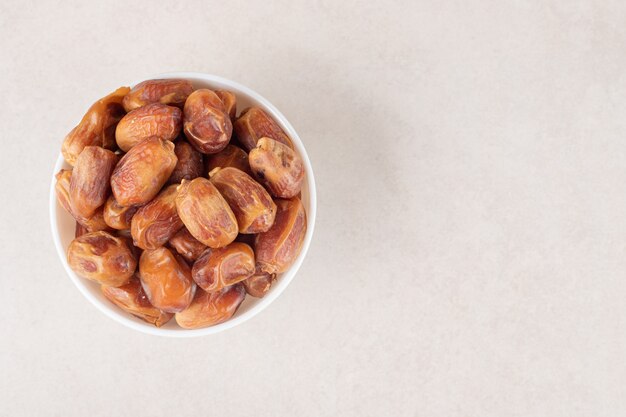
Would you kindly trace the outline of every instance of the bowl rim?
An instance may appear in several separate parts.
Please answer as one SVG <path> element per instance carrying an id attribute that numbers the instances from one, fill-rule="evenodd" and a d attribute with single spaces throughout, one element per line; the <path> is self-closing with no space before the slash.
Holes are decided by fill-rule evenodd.
<path id="1" fill-rule="evenodd" d="M 184 329 L 164 329 L 130 319 L 129 314 L 121 310 L 116 311 L 117 307 L 112 304 L 108 305 L 99 300 L 88 290 L 84 279 L 79 277 L 72 271 L 67 262 L 66 252 L 61 242 L 57 221 L 57 202 L 55 188 L 56 181 L 55 174 L 63 167 L 64 159 L 60 152 L 57 158 L 52 175 L 50 190 L 49 211 L 52 236 L 59 258 L 69 277 L 82 295 L 103 314 L 115 321 L 129 328 L 148 334 L 160 336 L 185 338 L 203 336 L 217 333 L 234 327 L 247 321 L 261 312 L 280 296 L 296 275 L 308 251 L 314 231 L 317 207 L 317 199 L 314 175 L 310 159 L 300 138 L 296 131 L 286 118 L 277 108 L 261 95 L 248 87 L 228 79 L 210 74 L 198 72 L 167 72 L 148 77 L 143 80 L 163 78 L 184 78 L 225 85 L 261 104 L 289 135 L 303 160 L 307 177 L 309 206 L 307 213 L 307 229 L 301 251 L 297 258 L 291 266 L 275 284 L 271 292 L 261 298 L 245 312 L 219 324 L 205 328 L 188 330 Z M 132 87 L 142 81 L 131 83 Z"/>

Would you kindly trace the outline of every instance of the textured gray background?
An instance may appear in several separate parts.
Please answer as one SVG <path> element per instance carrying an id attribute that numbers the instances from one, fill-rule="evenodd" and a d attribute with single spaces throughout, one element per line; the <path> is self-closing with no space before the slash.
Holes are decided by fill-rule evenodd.
<path id="1" fill-rule="evenodd" d="M 0 206 L 0 306 L 0 416 L 61 416 L 218 415 L 233 416 L 621 416 L 626 412 L 626 250 L 626 77 L 626 5 L 617 1 L 298 2 L 290 1 L 155 2 L 3 1 L 0 5 L 0 128 L 3 202 Z M 317 176 L 319 207 L 316 231 L 309 255 L 293 283 L 268 310 L 240 327 L 215 336 L 189 340 L 171 340 L 135 333 L 106 318 L 89 304 L 66 277 L 50 240 L 47 191 L 61 140 L 95 99 L 123 84 L 163 71 L 202 71 L 234 79 L 262 93 L 288 117 L 305 142 Z"/>

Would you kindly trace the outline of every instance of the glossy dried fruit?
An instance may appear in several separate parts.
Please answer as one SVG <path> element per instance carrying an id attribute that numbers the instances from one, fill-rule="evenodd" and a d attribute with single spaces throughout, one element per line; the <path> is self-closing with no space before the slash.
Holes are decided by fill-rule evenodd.
<path id="1" fill-rule="evenodd" d="M 234 133 L 237 139 L 248 152 L 255 147 L 259 139 L 263 137 L 269 137 L 292 148 L 294 147 L 290 139 L 278 124 L 265 111 L 258 107 L 253 107 L 244 110 L 237 120 L 233 124 Z"/>
<path id="2" fill-rule="evenodd" d="M 198 151 L 208 154 L 217 153 L 226 147 L 232 135 L 232 123 L 221 100 L 213 91 L 206 89 L 201 89 L 193 92 L 188 98 L 184 106 L 184 121 L 183 128 L 185 135 L 189 141 Z"/>
<path id="3" fill-rule="evenodd" d="M 234 121 L 236 116 L 236 98 L 235 94 L 229 91 L 225 90 L 215 90 L 215 94 L 219 97 L 223 104 L 226 112 L 229 116 L 232 122 Z"/>
<path id="4" fill-rule="evenodd" d="M 153 306 L 149 301 L 142 287 L 139 279 L 135 276 L 125 285 L 118 287 L 114 287 L 103 285 L 101 288 L 103 295 L 111 302 L 125 311 L 159 328 L 166 323 L 173 317 L 172 313 L 164 312 Z"/>
<path id="5" fill-rule="evenodd" d="M 246 293 L 242 284 L 236 284 L 216 292 L 209 293 L 202 290 L 198 289 L 194 298 L 190 306 L 183 311 L 175 315 L 176 322 L 183 328 L 188 329 L 195 329 L 215 325 L 223 322 L 231 318 L 235 313 L 245 298 Z"/>
<path id="6" fill-rule="evenodd" d="M 202 154 L 196 150 L 187 142 L 180 140 L 175 143 L 175 148 L 174 150 L 178 160 L 177 164 L 168 181 L 169 184 L 175 184 L 180 183 L 183 179 L 190 180 L 203 175 L 204 167 Z"/>
<path id="7" fill-rule="evenodd" d="M 257 265 L 261 271 L 269 273 L 281 273 L 287 270 L 295 260 L 300 252 L 303 243 L 307 225 L 306 220 L 306 214 L 303 206 L 298 198 L 294 198 L 287 200 L 275 200 L 277 207 L 277 214 L 273 225 L 267 232 L 258 234 L 255 241 L 255 252 Z"/>
<path id="8" fill-rule="evenodd" d="M 182 127 L 182 112 L 179 108 L 158 103 L 152 103 L 134 110 L 125 115 L 120 121 L 117 126 L 115 135 L 117 144 L 119 148 L 126 152 L 143 140 L 150 137 L 155 136 L 165 140 L 173 141 L 180 134 Z"/>
<path id="9" fill-rule="evenodd" d="M 193 92 L 193 87 L 190 81 L 182 79 L 155 79 L 142 82 L 133 87 L 123 100 L 123 106 L 128 113 L 133 110 L 152 103 L 158 103 L 180 107 L 182 108 L 187 98 Z"/>
<path id="10" fill-rule="evenodd" d="M 290 198 L 296 196 L 300 192 L 304 178 L 304 166 L 302 160 L 295 151 L 283 144 L 269 138 L 261 138 L 257 143 L 257 147 L 251 150 L 249 154 L 249 163 L 255 178 L 265 186 L 273 196 L 283 198 Z"/>
<path id="11" fill-rule="evenodd" d="M 103 205 L 106 201 L 110 189 L 110 185 L 109 181 L 113 170 L 117 162 L 117 157 L 113 152 L 100 147 L 92 146 L 86 146 L 76 160 L 76 163 L 71 175 L 69 193 L 72 212 L 81 218 L 89 218 L 95 213 L 96 209 Z"/>
<path id="12" fill-rule="evenodd" d="M 149 203 L 141 207 L 132 218 L 131 227 L 131 234 L 135 245 L 143 249 L 155 249 L 165 244 L 177 231 L 183 227 L 183 224 L 177 213 L 175 200 L 177 192 L 177 185 L 171 185 L 159 193 L 156 198 Z"/>
<path id="13" fill-rule="evenodd" d="M 276 212 L 276 206 L 267 191 L 247 174 L 242 171 L 235 168 L 226 167 L 228 168 L 217 168 L 210 173 L 210 180 L 228 203 L 234 214 L 237 220 L 238 224 L 239 233 L 246 234 L 254 234 L 267 231 L 273 224 Z"/>
<path id="14" fill-rule="evenodd" d="M 58 201 L 65 210 L 72 215 L 77 222 L 81 225 L 81 229 L 84 229 L 88 232 L 100 231 L 109 229 L 108 225 L 104 221 L 102 208 L 97 209 L 95 213 L 89 218 L 81 218 L 73 213 L 70 202 L 70 197 L 69 192 L 72 170 L 61 169 L 56 175 L 56 180 L 55 189 Z M 79 233 L 78 227 L 76 233 Z"/>
<path id="15" fill-rule="evenodd" d="M 166 312 L 176 312 L 181 311 L 188 307 L 192 300 L 195 292 L 196 286 L 191 277 L 191 272 L 188 266 L 182 258 L 178 258 L 168 249 L 163 246 L 157 249 L 144 251 L 141 255 L 139 265 L 139 273 L 143 289 L 152 305 Z"/>
<path id="16" fill-rule="evenodd" d="M 74 165 L 77 157 L 86 146 L 97 146 L 112 149 L 115 147 L 115 129 L 118 122 L 123 117 L 125 113 L 121 104 L 124 97 L 130 89 L 127 87 L 122 87 L 107 96 L 99 100 L 90 107 L 77 126 L 73 128 L 65 138 L 62 147 L 62 153 L 65 159 L 70 165 Z"/>
<path id="17" fill-rule="evenodd" d="M 236 168 L 249 174 L 252 174 L 248 161 L 248 154 L 240 148 L 236 146 L 229 144 L 223 150 L 218 153 L 208 156 L 207 161 L 208 173 L 214 169 L 219 167 L 223 168 L 230 167 Z"/>
<path id="18" fill-rule="evenodd" d="M 174 152 L 174 143 L 153 137 L 144 140 L 132 148 L 124 155 L 115 168 L 111 177 L 111 185 L 114 197 L 120 205 L 125 206 L 142 205 L 152 200 L 170 176 L 177 162 L 177 158 Z"/>
<path id="19" fill-rule="evenodd" d="M 199 177 L 191 181 L 183 180 L 178 189 L 176 200 L 177 211 L 184 224 L 191 234 L 198 240 L 209 247 L 214 248 L 226 246 L 236 238 L 238 231 L 237 221 L 226 201 L 212 183 L 207 178 Z"/>
<path id="20" fill-rule="evenodd" d="M 208 247 L 193 237 L 189 232 L 186 227 L 182 227 L 174 236 L 172 236 L 168 242 L 170 246 L 188 262 L 194 262 Z"/>
<path id="21" fill-rule="evenodd" d="M 125 284 L 135 272 L 137 262 L 131 250 L 123 239 L 115 237 L 105 231 L 98 231 L 85 234 L 73 240 L 68 247 L 67 258 L 70 267 L 79 276 L 110 286 L 119 286 Z"/>
<path id="22" fill-rule="evenodd" d="M 234 242 L 225 247 L 216 249 L 208 249 L 197 259 L 192 268 L 192 277 L 199 287 L 208 292 L 216 291 L 244 280 L 252 275 L 255 270 L 255 262 L 253 249 L 245 243 Z"/>
<path id="23" fill-rule="evenodd" d="M 245 280 L 243 282 L 245 288 L 247 293 L 252 296 L 258 298 L 262 298 L 269 290 L 271 286 L 276 279 L 276 274 L 271 274 L 264 272 L 257 268 L 254 274 Z"/>
<path id="24" fill-rule="evenodd" d="M 89 232 L 102 231 L 109 231 L 113 230 L 105 223 L 103 212 L 104 207 L 99 207 L 96 211 L 90 218 L 79 218 L 75 217 L 75 219 L 85 227 Z"/>
<path id="25" fill-rule="evenodd" d="M 103 209 L 104 222 L 110 227 L 117 230 L 124 230 L 130 228 L 132 219 L 137 210 L 137 207 L 125 207 L 118 204 L 113 195 L 110 195 L 106 202 Z"/>

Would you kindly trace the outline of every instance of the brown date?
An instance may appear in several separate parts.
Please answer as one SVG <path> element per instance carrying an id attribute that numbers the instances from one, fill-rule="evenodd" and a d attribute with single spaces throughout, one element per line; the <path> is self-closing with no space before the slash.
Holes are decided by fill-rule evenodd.
<path id="1" fill-rule="evenodd" d="M 249 154 L 249 163 L 252 171 L 257 180 L 265 186 L 273 196 L 281 198 L 290 198 L 296 196 L 300 192 L 304 178 L 304 166 L 302 160 L 295 151 L 283 144 L 269 138 L 261 138 L 257 143 L 257 147 L 251 150 Z"/>
<path id="2" fill-rule="evenodd" d="M 137 210 L 137 207 L 124 207 L 118 204 L 113 195 L 110 195 L 106 202 L 103 209 L 104 222 L 110 227 L 117 230 L 125 230 L 130 228 L 132 218 Z"/>
<path id="3" fill-rule="evenodd" d="M 262 298 L 269 290 L 271 286 L 276 279 L 276 274 L 271 274 L 264 272 L 257 268 L 254 274 L 245 280 L 243 282 L 245 288 L 247 293 L 252 296 L 258 298 Z"/>
<path id="4" fill-rule="evenodd" d="M 234 242 L 225 247 L 216 249 L 207 249 L 194 263 L 192 269 L 192 277 L 199 287 L 208 292 L 216 291 L 244 280 L 252 275 L 255 270 L 254 252 L 248 245 L 238 242 Z"/>
<path id="5" fill-rule="evenodd" d="M 263 137 L 269 137 L 292 148 L 294 147 L 290 139 L 278 124 L 265 111 L 258 107 L 252 107 L 243 111 L 237 120 L 233 123 L 233 129 L 237 139 L 248 152 L 255 147 L 259 139 Z"/>
<path id="6" fill-rule="evenodd" d="M 117 126 L 115 134 L 117 144 L 125 153 L 134 146 L 144 139 L 155 136 L 165 140 L 173 141 L 181 131 L 182 127 L 182 112 L 179 108 L 158 103 L 152 103 L 134 110 L 125 115 L 120 121 Z"/>
<path id="7" fill-rule="evenodd" d="M 206 154 L 217 153 L 226 147 L 232 135 L 232 123 L 227 113 L 224 105 L 216 93 L 208 89 L 201 89 L 193 92 L 188 98 L 184 106 L 184 121 L 183 128 L 185 135 L 191 144 L 199 151 Z"/>
<path id="8" fill-rule="evenodd" d="M 221 167 L 221 168 L 230 167 L 236 168 L 249 174 L 252 174 L 248 161 L 248 156 L 246 152 L 237 146 L 229 144 L 223 150 L 218 153 L 208 156 L 207 160 L 208 172 L 209 172 L 216 168 Z"/>
<path id="9" fill-rule="evenodd" d="M 132 148 L 124 155 L 115 168 L 111 177 L 111 185 L 114 197 L 120 205 L 125 206 L 142 205 L 152 200 L 170 176 L 177 162 L 177 158 L 174 152 L 174 143 L 155 137 L 144 140 Z"/>
<path id="10" fill-rule="evenodd" d="M 266 272 L 270 274 L 285 272 L 295 260 L 301 250 L 307 226 L 306 221 L 306 214 L 303 206 L 299 199 L 294 197 L 288 200 L 281 199 L 275 200 L 277 207 L 277 212 L 274 224 L 267 232 L 258 234 L 255 240 L 255 247 L 256 261 L 260 271 Z"/>
<path id="11" fill-rule="evenodd" d="M 208 247 L 196 239 L 190 234 L 186 227 L 182 227 L 177 233 L 172 236 L 168 242 L 170 246 L 188 262 L 194 262 Z"/>
<path id="12" fill-rule="evenodd" d="M 236 284 L 216 292 L 209 293 L 202 290 L 198 289 L 192 302 L 188 308 L 183 311 L 176 313 L 175 318 L 178 325 L 185 329 L 195 329 L 215 325 L 223 322 L 231 318 L 235 313 L 243 301 L 246 295 L 245 289 L 242 284 Z"/>
<path id="13" fill-rule="evenodd" d="M 187 98 L 193 92 L 193 87 L 190 81 L 181 79 L 155 79 L 142 82 L 133 87 L 123 100 L 124 109 L 128 112 L 151 103 L 158 103 L 175 106 L 182 108 Z"/>
<path id="14" fill-rule="evenodd" d="M 201 153 L 197 151 L 187 142 L 182 140 L 176 142 L 174 150 L 178 160 L 175 168 L 168 180 L 168 184 L 175 184 L 180 183 L 183 179 L 190 180 L 202 176 L 204 169 L 203 157 Z"/>
<path id="15" fill-rule="evenodd" d="M 96 146 L 86 146 L 78 157 L 71 175 L 69 192 L 71 205 L 73 213 L 81 218 L 89 218 L 95 213 L 96 209 L 103 205 L 106 201 L 110 188 L 109 180 L 118 158 L 112 151 Z"/>
<path id="16" fill-rule="evenodd" d="M 177 184 L 169 186 L 159 193 L 155 199 L 140 208 L 133 217 L 131 223 L 131 234 L 133 239 L 134 245 L 144 250 L 157 248 L 164 245 L 177 231 L 183 227 L 183 224 L 177 213 L 175 200 L 177 192 Z"/>
<path id="17" fill-rule="evenodd" d="M 57 196 L 59 202 L 67 212 L 71 214 L 74 218 L 87 232 L 91 232 L 105 230 L 109 230 L 108 226 L 104 221 L 102 208 L 97 209 L 91 217 L 87 218 L 82 218 L 74 214 L 71 207 L 69 192 L 72 170 L 61 169 L 56 175 L 57 181 L 55 185 L 55 189 Z"/>
<path id="18" fill-rule="evenodd" d="M 228 167 L 226 168 L 217 168 L 210 173 L 210 180 L 228 203 L 234 214 L 238 223 L 239 233 L 246 234 L 254 234 L 267 231 L 273 224 L 276 212 L 276 206 L 268 193 L 263 187 L 244 172 L 235 168 Z"/>
<path id="19" fill-rule="evenodd" d="M 178 258 L 164 246 L 156 249 L 144 251 L 141 255 L 139 263 L 139 273 L 142 286 L 151 304 L 161 310 L 172 313 L 181 311 L 188 307 L 194 296 L 196 286 L 191 277 L 191 272 L 188 266 L 182 258 Z"/>
<path id="20" fill-rule="evenodd" d="M 119 286 L 125 284 L 135 272 L 137 262 L 131 250 L 123 239 L 115 237 L 104 231 L 86 233 L 72 241 L 68 247 L 67 256 L 68 264 L 77 275 L 110 286 Z"/>
<path id="21" fill-rule="evenodd" d="M 151 305 L 141 285 L 140 279 L 135 276 L 126 284 L 119 287 L 114 287 L 103 285 L 101 288 L 103 295 L 114 304 L 127 312 L 159 328 L 166 323 L 173 317 L 172 313 L 164 312 Z"/>
<path id="22" fill-rule="evenodd" d="M 227 113 L 232 121 L 234 121 L 236 116 L 236 98 L 235 94 L 229 91 L 225 90 L 215 90 L 215 94 L 220 98 L 224 105 L 226 113 Z"/>
<path id="23" fill-rule="evenodd" d="M 238 231 L 237 221 L 229 205 L 212 183 L 207 178 L 199 177 L 190 181 L 183 180 L 178 187 L 178 194 L 176 198 L 176 203 L 178 214 L 191 235 L 204 244 L 212 248 L 216 248 L 226 246 L 236 238 Z"/>
<path id="24" fill-rule="evenodd" d="M 62 147 L 62 153 L 65 159 L 70 165 L 74 165 L 79 155 L 86 146 L 97 146 L 112 149 L 115 147 L 115 129 L 117 124 L 125 113 L 122 105 L 122 101 L 125 96 L 131 89 L 127 87 L 121 87 L 109 95 L 99 100 L 90 107 L 80 122 L 65 138 Z"/>

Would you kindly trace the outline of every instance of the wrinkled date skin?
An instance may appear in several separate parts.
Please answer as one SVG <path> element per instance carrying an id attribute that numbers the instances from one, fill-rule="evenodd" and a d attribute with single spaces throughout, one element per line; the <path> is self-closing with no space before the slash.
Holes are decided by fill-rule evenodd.
<path id="1" fill-rule="evenodd" d="M 233 122 L 236 117 L 236 98 L 235 94 L 229 91 L 225 90 L 216 90 L 215 93 L 220 99 L 224 105 L 225 110 L 228 115 Z"/>
<path id="2" fill-rule="evenodd" d="M 191 272 L 184 260 L 178 258 L 168 249 L 163 247 L 153 250 L 144 251 L 140 257 L 139 270 L 142 286 L 152 305 L 163 311 L 173 313 L 181 311 L 188 307 L 194 296 L 196 286 L 191 277 Z"/>
<path id="3" fill-rule="evenodd" d="M 103 205 L 106 201 L 110 188 L 110 176 L 117 162 L 118 158 L 113 152 L 100 147 L 92 146 L 86 146 L 78 157 L 71 176 L 69 192 L 72 212 L 81 218 L 89 218 L 95 213 L 96 209 Z"/>
<path id="4" fill-rule="evenodd" d="M 137 210 L 137 207 L 124 207 L 118 204 L 114 197 L 110 195 L 106 202 L 103 209 L 104 221 L 110 227 L 117 230 L 125 230 L 130 228 L 132 219 Z"/>
<path id="5" fill-rule="evenodd" d="M 124 116 L 120 121 L 117 126 L 115 135 L 117 144 L 125 153 L 144 139 L 155 136 L 165 140 L 173 141 L 179 134 L 182 128 L 182 112 L 179 108 L 158 103 L 153 103 L 134 110 Z"/>
<path id="6" fill-rule="evenodd" d="M 238 222 L 239 233 L 246 234 L 254 234 L 267 231 L 273 224 L 276 212 L 276 206 L 267 191 L 247 174 L 240 170 L 228 167 L 223 169 L 217 168 L 210 173 L 211 177 L 210 180 L 222 195 L 231 208 Z"/>
<path id="7" fill-rule="evenodd" d="M 173 316 L 173 314 L 164 312 L 151 305 L 142 287 L 139 279 L 135 276 L 125 285 L 118 287 L 114 287 L 103 285 L 101 288 L 103 295 L 111 302 L 125 311 L 157 327 L 160 327 L 169 321 Z"/>
<path id="8" fill-rule="evenodd" d="M 176 142 L 174 150 L 178 160 L 177 164 L 168 181 L 169 184 L 175 184 L 180 183 L 183 179 L 190 180 L 202 176 L 204 169 L 203 157 L 201 153 L 196 150 L 188 143 L 182 140 Z"/>
<path id="9" fill-rule="evenodd" d="M 252 174 L 248 161 L 248 154 L 240 148 L 234 145 L 229 144 L 221 152 L 208 156 L 207 162 L 208 172 L 209 172 L 219 167 L 223 168 L 230 167 L 236 168 L 249 174 Z"/>
<path id="10" fill-rule="evenodd" d="M 294 198 L 287 200 L 275 200 L 277 207 L 277 212 L 274 224 L 267 232 L 258 234 L 255 240 L 255 247 L 256 261 L 260 271 L 266 272 L 270 274 L 277 273 L 281 273 L 287 270 L 297 257 L 302 247 L 306 230 L 306 214 L 303 206 L 298 198 Z"/>
<path id="11" fill-rule="evenodd" d="M 70 243 L 67 254 L 68 264 L 77 275 L 106 285 L 115 287 L 125 284 L 133 275 L 137 266 L 137 261 L 129 247 L 123 239 L 115 237 L 105 231 L 98 231 L 81 235 Z"/>
<path id="12" fill-rule="evenodd" d="M 268 137 L 293 148 L 292 142 L 279 125 L 262 109 L 257 107 L 252 107 L 243 111 L 233 125 L 233 130 L 239 142 L 248 152 L 256 146 L 258 140 L 263 137 Z"/>
<path id="13" fill-rule="evenodd" d="M 177 231 L 183 227 L 183 223 L 177 213 L 175 200 L 177 193 L 177 185 L 171 185 L 166 188 L 153 200 L 149 203 L 141 207 L 132 218 L 131 227 L 131 234 L 135 245 L 144 250 L 155 249 L 165 244 Z"/>
<path id="14" fill-rule="evenodd" d="M 190 306 L 185 310 L 176 314 L 175 319 L 179 326 L 186 329 L 194 329 L 206 327 L 221 323 L 231 318 L 235 313 L 243 301 L 246 295 L 243 284 L 236 284 L 216 292 L 209 293 L 199 289 Z"/>
<path id="15" fill-rule="evenodd" d="M 174 152 L 174 143 L 155 137 L 144 140 L 132 148 L 124 155 L 115 168 L 111 177 L 111 185 L 114 197 L 121 206 L 143 205 L 153 199 L 170 176 L 176 165 L 177 158 Z"/>
<path id="16" fill-rule="evenodd" d="M 170 246 L 188 262 L 194 262 L 208 247 L 193 237 L 185 227 L 183 227 L 173 236 L 172 236 L 168 242 Z"/>
<path id="17" fill-rule="evenodd" d="M 181 79 L 156 79 L 142 82 L 133 87 L 123 100 L 123 107 L 128 112 L 146 105 L 153 103 L 159 103 L 178 107 L 182 108 L 187 98 L 193 91 L 193 87 L 190 81 Z"/>
<path id="18" fill-rule="evenodd" d="M 199 287 L 208 292 L 216 291 L 244 280 L 252 275 L 255 270 L 255 262 L 253 250 L 248 245 L 238 242 L 234 242 L 225 247 L 216 249 L 208 249 L 197 259 L 192 268 L 192 277 Z"/>
<path id="19" fill-rule="evenodd" d="M 55 189 L 58 201 L 67 212 L 88 232 L 92 232 L 104 230 L 109 230 L 108 225 L 104 221 L 102 208 L 96 210 L 94 214 L 89 218 L 82 218 L 73 213 L 70 202 L 70 195 L 69 193 L 72 170 L 61 169 L 56 175 L 57 181 L 55 185 Z"/>
<path id="20" fill-rule="evenodd" d="M 184 106 L 184 122 L 183 127 L 185 135 L 191 144 L 199 151 L 206 154 L 211 154 L 219 152 L 227 146 L 232 134 L 232 123 L 227 113 L 223 103 L 214 91 L 206 89 L 201 89 L 193 92 L 188 98 Z"/>
<path id="21" fill-rule="evenodd" d="M 249 164 L 254 175 L 269 191 L 273 196 L 281 198 L 289 198 L 297 196 L 301 189 L 304 178 L 304 166 L 302 160 L 295 151 L 283 144 L 269 138 L 262 138 L 257 142 L 257 147 L 251 150 L 249 156 Z"/>
<path id="22" fill-rule="evenodd" d="M 80 122 L 65 138 L 62 147 L 62 153 L 65 159 L 70 165 L 74 165 L 79 155 L 86 146 L 97 146 L 109 149 L 113 149 L 115 145 L 115 129 L 117 124 L 125 114 L 124 108 L 122 106 L 122 101 L 125 96 L 131 89 L 127 87 L 121 87 L 109 95 L 99 100 L 90 107 Z"/>
<path id="23" fill-rule="evenodd" d="M 271 286 L 276 279 L 276 274 L 271 274 L 264 272 L 257 268 L 254 274 L 245 280 L 243 282 L 245 288 L 247 293 L 251 296 L 258 298 L 262 298 L 269 290 Z"/>
<path id="24" fill-rule="evenodd" d="M 207 178 L 199 177 L 191 181 L 183 180 L 178 189 L 178 194 L 176 198 L 176 203 L 178 214 L 191 235 L 204 244 L 212 248 L 218 248 L 228 245 L 237 237 L 238 231 L 237 221 L 229 205 L 212 183 Z"/>

